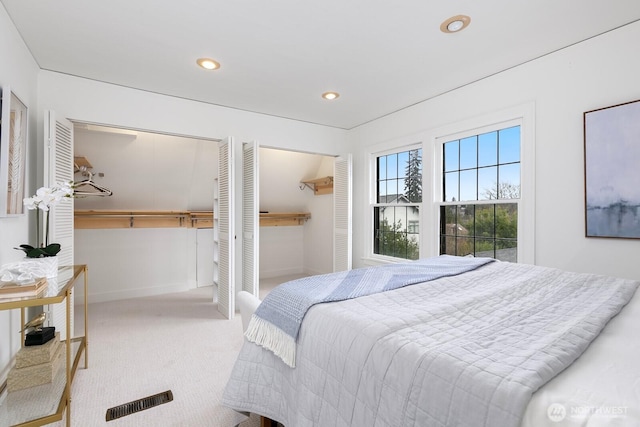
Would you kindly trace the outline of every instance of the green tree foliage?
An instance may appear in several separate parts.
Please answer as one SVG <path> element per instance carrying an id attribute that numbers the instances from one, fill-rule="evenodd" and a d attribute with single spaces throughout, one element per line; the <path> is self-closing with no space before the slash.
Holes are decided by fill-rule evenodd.
<path id="1" fill-rule="evenodd" d="M 517 244 L 517 205 L 513 203 L 500 204 L 455 206 L 447 208 L 454 210 L 447 214 L 447 221 L 444 253 L 459 255 L 475 254 L 487 252 L 492 252 L 496 249 L 509 248 L 515 248 Z"/>
<path id="2" fill-rule="evenodd" d="M 421 149 L 409 151 L 409 158 L 405 170 L 405 195 L 410 203 L 418 203 L 422 202 L 422 166 Z"/>
<path id="3" fill-rule="evenodd" d="M 402 224 L 401 219 L 394 223 L 390 224 L 386 218 L 381 221 L 379 230 L 377 230 L 378 250 L 378 254 L 414 260 L 419 259 L 419 248 L 417 235 L 412 234 L 408 234 L 406 229 Z"/>

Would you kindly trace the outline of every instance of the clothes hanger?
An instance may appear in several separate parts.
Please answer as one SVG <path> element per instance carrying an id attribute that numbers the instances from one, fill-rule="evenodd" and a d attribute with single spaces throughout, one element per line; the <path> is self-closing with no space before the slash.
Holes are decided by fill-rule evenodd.
<path id="1" fill-rule="evenodd" d="M 73 183 L 74 191 L 74 197 L 78 197 L 99 196 L 103 197 L 110 196 L 114 193 L 112 191 L 93 182 L 93 173 L 89 171 L 85 166 L 82 166 L 77 169 L 84 175 L 89 177 L 84 180 Z"/>

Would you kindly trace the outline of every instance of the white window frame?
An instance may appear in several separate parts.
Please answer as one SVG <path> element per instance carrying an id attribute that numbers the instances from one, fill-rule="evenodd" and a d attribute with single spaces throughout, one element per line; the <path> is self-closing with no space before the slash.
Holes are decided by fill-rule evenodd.
<path id="1" fill-rule="evenodd" d="M 375 146 L 366 153 L 368 166 L 367 181 L 369 184 L 369 193 L 367 211 L 367 220 L 365 226 L 365 231 L 367 238 L 365 241 L 365 254 L 364 261 L 370 264 L 375 264 L 405 262 L 408 259 L 388 256 L 374 253 L 373 221 L 374 213 L 374 206 L 378 204 L 376 202 L 377 190 L 376 162 L 378 157 L 391 154 L 418 149 L 422 148 L 422 161 L 423 193 L 422 202 L 417 204 L 420 210 L 419 225 L 420 232 L 418 236 L 420 257 L 422 259 L 424 251 L 423 246 L 424 241 L 422 231 L 423 227 L 424 216 L 423 212 L 425 204 L 425 191 L 425 153 L 425 134 L 410 136 L 404 138 L 381 144 Z"/>
<path id="2" fill-rule="evenodd" d="M 431 208 L 424 210 L 425 219 L 424 224 L 429 228 L 429 234 L 438 237 L 430 240 L 424 248 L 428 256 L 434 256 L 439 254 L 440 246 L 439 240 L 440 212 L 440 206 L 447 203 L 442 201 L 443 173 L 443 144 L 450 141 L 518 125 L 520 129 L 520 166 L 521 186 L 520 199 L 507 200 L 518 205 L 518 235 L 517 239 L 518 255 L 518 263 L 535 264 L 535 106 L 534 102 L 523 105 L 455 123 L 432 131 L 429 138 L 430 150 L 422 150 L 432 154 L 433 163 L 432 167 Z M 423 203 L 426 196 L 423 185 Z M 479 204 L 471 200 L 469 204 Z M 423 172 L 425 166 L 423 161 Z"/>

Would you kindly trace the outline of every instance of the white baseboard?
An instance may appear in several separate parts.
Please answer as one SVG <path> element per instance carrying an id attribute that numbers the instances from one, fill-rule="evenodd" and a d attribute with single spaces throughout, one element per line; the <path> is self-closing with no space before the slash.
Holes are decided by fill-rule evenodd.
<path id="1" fill-rule="evenodd" d="M 95 293 L 88 292 L 88 303 L 95 303 L 112 301 L 157 295 L 187 291 L 187 290 L 196 288 L 189 283 L 179 283 L 181 284 L 153 287 L 149 287 L 123 290 L 107 292 Z"/>
<path id="2" fill-rule="evenodd" d="M 294 267 L 296 268 L 282 269 L 278 270 L 260 271 L 258 276 L 265 279 L 283 276 L 298 274 L 303 274 L 303 267 Z"/>

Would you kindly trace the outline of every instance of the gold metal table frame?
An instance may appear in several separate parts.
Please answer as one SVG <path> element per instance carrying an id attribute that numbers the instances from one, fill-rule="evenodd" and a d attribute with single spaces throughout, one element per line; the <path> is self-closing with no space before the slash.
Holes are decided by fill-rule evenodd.
<path id="1" fill-rule="evenodd" d="M 66 408 L 66 426 L 71 427 L 71 386 L 83 351 L 85 368 L 88 368 L 88 323 L 87 308 L 88 286 L 88 269 L 86 265 L 76 265 L 59 267 L 57 289 L 48 289 L 44 292 L 35 296 L 16 298 L 0 298 L 0 310 L 21 309 L 21 325 L 25 324 L 25 310 L 29 307 L 43 306 L 65 302 L 66 306 L 66 314 L 65 367 L 65 377 L 54 379 L 54 383 L 64 380 L 64 384 L 60 383 L 57 388 L 52 383 L 50 390 L 62 389 L 56 409 L 46 414 L 11 412 L 9 398 L 5 395 L 6 381 L 0 386 L 0 425 L 26 426 L 40 426 L 62 420 Z M 73 337 L 73 331 L 71 331 L 71 297 L 76 281 L 82 275 L 84 279 L 84 336 Z M 58 396 L 39 393 L 42 399 L 54 399 Z M 25 335 L 24 330 L 21 334 L 21 342 L 24 346 Z M 19 394 L 25 390 L 19 390 L 11 394 Z M 36 387 L 49 387 L 48 384 Z"/>

